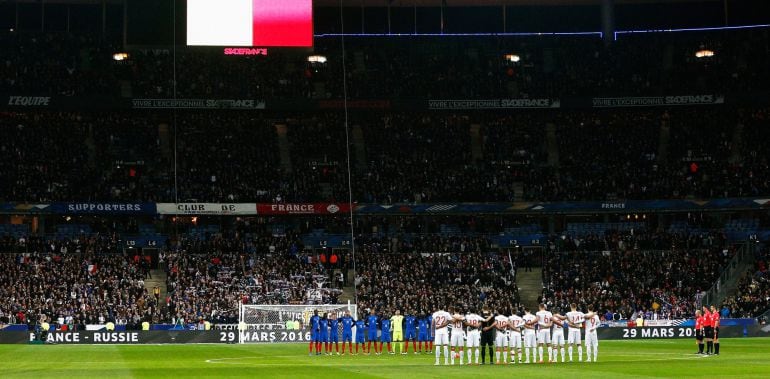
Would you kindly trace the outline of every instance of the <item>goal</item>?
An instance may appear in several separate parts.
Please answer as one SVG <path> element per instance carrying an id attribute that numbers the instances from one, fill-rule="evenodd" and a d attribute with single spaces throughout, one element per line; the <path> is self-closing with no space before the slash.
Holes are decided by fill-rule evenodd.
<path id="1" fill-rule="evenodd" d="M 345 311 L 349 310 L 353 318 L 357 319 L 357 304 L 307 305 L 247 305 L 241 304 L 239 308 L 238 343 L 284 342 L 305 342 L 310 341 L 310 319 L 316 309 L 320 316 L 324 313 L 335 313 L 338 318 L 344 316 Z M 341 329 L 336 332 L 341 333 Z"/>

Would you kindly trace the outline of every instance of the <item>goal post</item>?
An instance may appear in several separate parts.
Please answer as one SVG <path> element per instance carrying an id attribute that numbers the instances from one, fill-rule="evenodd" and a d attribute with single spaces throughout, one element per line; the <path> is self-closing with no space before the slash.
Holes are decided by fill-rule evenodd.
<path id="1" fill-rule="evenodd" d="M 305 305 L 279 305 L 243 304 L 239 305 L 238 343 L 284 342 L 307 342 L 311 340 L 309 320 L 317 309 L 321 316 L 325 313 L 335 313 L 339 319 L 348 309 L 352 317 L 357 320 L 357 304 Z M 341 334 L 341 329 L 336 332 Z"/>

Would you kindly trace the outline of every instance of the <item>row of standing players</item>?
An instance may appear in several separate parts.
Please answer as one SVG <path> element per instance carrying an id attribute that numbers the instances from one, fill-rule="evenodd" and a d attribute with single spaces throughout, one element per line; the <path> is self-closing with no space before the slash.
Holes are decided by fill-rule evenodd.
<path id="1" fill-rule="evenodd" d="M 706 306 L 702 306 L 702 313 L 700 309 L 696 311 L 695 330 L 696 340 L 698 347 L 698 352 L 695 354 L 715 355 L 719 355 L 720 349 L 719 336 L 720 314 L 714 305 L 711 305 L 710 308 Z M 704 353 L 704 339 L 706 344 L 706 350 Z"/>
<path id="2" fill-rule="evenodd" d="M 487 310 L 483 311 L 484 317 L 474 314 L 463 315 L 442 311 L 432 314 L 435 332 L 436 356 L 435 365 L 440 365 L 441 349 L 443 345 L 444 365 L 455 364 L 455 359 L 459 357 L 460 365 L 465 364 L 463 349 L 467 346 L 468 364 L 473 364 L 472 358 L 475 354 L 475 364 L 479 364 L 479 354 L 484 362 L 484 352 L 479 352 L 478 346 L 487 347 L 494 339 L 495 353 L 495 363 L 546 363 L 546 358 L 543 352 L 547 352 L 547 363 L 557 363 L 560 355 L 562 362 L 566 362 L 564 328 L 568 328 L 568 354 L 569 362 L 573 362 L 573 346 L 578 348 L 578 361 L 583 361 L 582 329 L 585 329 L 586 362 L 595 362 L 598 358 L 598 340 L 596 331 L 600 324 L 599 316 L 589 305 L 587 314 L 577 310 L 577 305 L 573 303 L 570 311 L 563 315 L 548 311 L 543 303 L 539 305 L 539 309 L 534 315 L 526 307 L 521 313 L 508 316 L 501 314 L 494 316 Z M 490 350 L 490 364 L 492 359 Z"/>
<path id="3" fill-rule="evenodd" d="M 533 314 L 527 309 L 510 316 L 500 313 L 495 314 L 485 308 L 481 315 L 469 312 L 462 316 L 458 310 L 449 309 L 452 313 L 441 310 L 419 317 L 408 314 L 403 317 L 398 309 L 390 318 L 378 315 L 373 308 L 365 319 L 354 320 L 348 311 L 339 319 L 332 313 L 320 316 L 316 310 L 310 321 L 311 330 L 310 355 L 321 355 L 324 347 L 324 354 L 340 354 L 338 329 L 342 329 L 342 345 L 341 354 L 346 354 L 346 345 L 352 354 L 359 354 L 359 347 L 364 354 L 369 355 L 373 345 L 375 354 L 380 355 L 386 343 L 389 354 L 395 354 L 392 343 L 400 346 L 401 354 L 408 354 L 410 341 L 413 345 L 415 354 L 435 352 L 437 366 L 439 363 L 443 346 L 444 364 L 455 364 L 455 359 L 459 357 L 460 365 L 464 364 L 464 351 L 467 346 L 468 364 L 480 364 L 485 364 L 486 348 L 489 347 L 489 363 L 545 363 L 544 350 L 548 352 L 548 362 L 557 362 L 560 353 L 562 363 L 566 361 L 564 327 L 568 329 L 569 361 L 573 362 L 573 347 L 577 347 L 579 361 L 583 361 L 581 330 L 585 328 L 585 345 L 588 353 L 586 362 L 595 361 L 598 357 L 598 342 L 596 330 L 600 322 L 599 317 L 589 305 L 587 314 L 577 310 L 576 304 L 571 304 L 571 311 L 565 315 L 550 313 L 544 304 L 540 304 L 539 311 Z M 355 352 L 353 352 L 353 331 L 355 327 Z"/>
<path id="4" fill-rule="evenodd" d="M 401 354 L 408 354 L 410 341 L 416 354 L 431 352 L 433 347 L 432 320 L 432 315 L 415 316 L 410 313 L 403 315 L 397 309 L 392 316 L 379 315 L 372 308 L 369 315 L 365 317 L 361 316 L 358 320 L 352 318 L 348 310 L 340 319 L 332 312 L 321 315 L 316 310 L 310 319 L 311 339 L 309 350 L 310 355 L 332 354 L 345 355 L 347 349 L 352 354 L 360 354 L 369 355 L 373 352 L 377 355 L 381 355 L 386 343 L 388 353 L 396 354 L 392 342 L 396 342 L 396 347 L 400 347 Z M 340 338 L 343 345 L 340 349 Z M 355 353 L 353 348 L 355 342 Z"/>

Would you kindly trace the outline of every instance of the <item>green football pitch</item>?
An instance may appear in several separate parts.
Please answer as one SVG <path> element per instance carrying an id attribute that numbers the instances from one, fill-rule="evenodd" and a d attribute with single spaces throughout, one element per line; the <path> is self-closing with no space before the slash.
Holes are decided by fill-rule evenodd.
<path id="1" fill-rule="evenodd" d="M 764 338 L 747 339 L 722 339 L 721 356 L 697 356 L 692 340 L 600 341 L 599 363 L 571 363 L 481 366 L 433 366 L 435 357 L 431 355 L 331 356 L 308 356 L 307 344 L 191 345 L 0 345 L 0 374 L 1 378 L 24 377 L 50 378 L 57 377 L 117 378 L 122 377 L 170 377 L 179 379 L 205 377 L 330 378 L 371 377 L 394 378 L 430 377 L 443 378 L 499 378 L 508 376 L 612 378 L 623 377 L 699 377 L 708 378 L 731 377 L 747 378 L 752 377 L 770 378 L 770 339 Z"/>

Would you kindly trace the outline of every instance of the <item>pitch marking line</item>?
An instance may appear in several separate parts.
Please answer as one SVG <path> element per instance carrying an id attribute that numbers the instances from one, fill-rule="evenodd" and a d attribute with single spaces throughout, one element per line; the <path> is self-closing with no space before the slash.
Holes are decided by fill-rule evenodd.
<path id="1" fill-rule="evenodd" d="M 236 357 L 206 359 L 204 363 L 215 364 L 247 365 L 258 366 L 284 366 L 288 365 L 284 363 L 262 362 L 251 362 L 247 360 L 274 358 L 296 358 L 302 356 L 288 355 L 282 356 L 272 356 L 268 357 L 260 356 Z M 668 358 L 656 358 L 642 359 L 622 360 L 600 361 L 600 363 L 604 363 L 609 362 L 613 363 L 634 362 L 649 362 L 660 361 L 687 360 L 709 358 L 710 356 L 706 355 L 684 354 L 680 357 L 671 357 L 672 353 L 642 353 L 638 354 L 613 354 L 613 356 L 638 358 L 641 356 L 668 356 Z M 583 363 L 592 363 L 590 362 L 574 362 L 578 364 Z M 329 360 L 328 363 L 334 363 L 334 360 Z M 537 366 L 535 363 L 531 366 Z"/>

